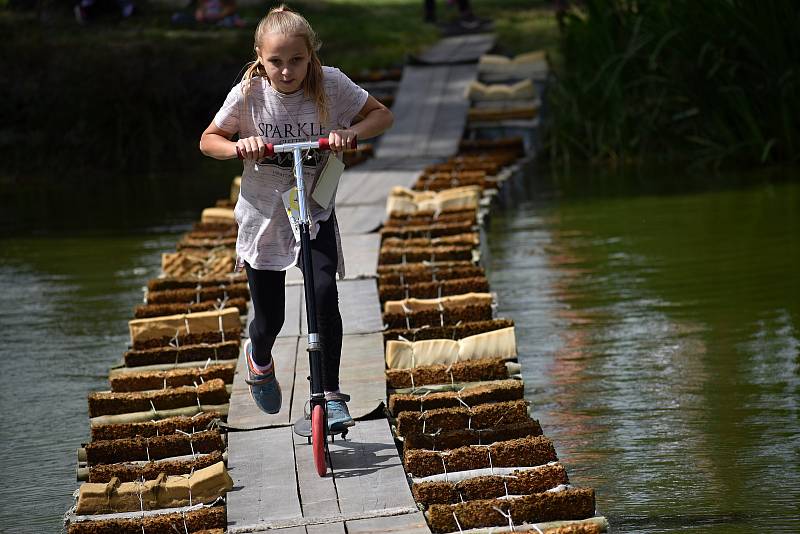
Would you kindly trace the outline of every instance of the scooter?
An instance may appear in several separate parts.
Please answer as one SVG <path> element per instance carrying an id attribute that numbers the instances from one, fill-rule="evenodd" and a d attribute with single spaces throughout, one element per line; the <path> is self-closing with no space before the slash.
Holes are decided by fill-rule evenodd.
<path id="1" fill-rule="evenodd" d="M 313 449 L 313 458 L 318 475 L 323 478 L 327 472 L 327 436 L 333 441 L 335 435 L 340 433 L 342 438 L 346 437 L 348 429 L 332 432 L 328 431 L 326 403 L 322 381 L 322 369 L 323 347 L 321 343 L 318 329 L 310 242 L 310 229 L 311 221 L 305 192 L 306 188 L 303 173 L 303 152 L 311 149 L 330 150 L 328 138 L 321 138 L 316 141 L 266 145 L 266 155 L 270 156 L 279 153 L 292 153 L 294 173 L 296 181 L 298 212 L 297 223 L 299 227 L 300 253 L 303 268 L 304 294 L 307 314 L 309 366 L 310 370 L 310 391 L 309 410 L 304 416 L 294 423 L 294 433 L 307 438 Z M 356 148 L 357 141 L 355 139 L 350 148 Z"/>

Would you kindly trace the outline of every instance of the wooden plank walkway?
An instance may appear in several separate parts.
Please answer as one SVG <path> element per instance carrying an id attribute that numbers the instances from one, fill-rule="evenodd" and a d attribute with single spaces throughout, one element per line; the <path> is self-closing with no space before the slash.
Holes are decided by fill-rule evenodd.
<path id="1" fill-rule="evenodd" d="M 492 34 L 483 33 L 454 36 L 443 39 L 417 57 L 418 61 L 433 65 L 438 65 L 462 63 L 476 63 L 482 55 L 487 53 L 494 47 L 496 37 Z"/>
<path id="2" fill-rule="evenodd" d="M 338 284 L 344 332 L 340 376 L 343 390 L 351 395 L 350 412 L 359 421 L 346 438 L 329 444 L 331 468 L 327 477 L 320 478 L 314 469 L 311 445 L 293 434 L 290 424 L 302 415 L 308 396 L 308 360 L 305 335 L 306 325 L 301 273 L 296 268 L 287 273 L 286 320 L 273 351 L 283 396 L 282 410 L 273 416 L 262 413 L 254 406 L 244 379 L 244 359 L 241 355 L 233 387 L 229 417 L 228 467 L 235 484 L 227 499 L 229 533 L 278 530 L 283 534 L 366 534 L 390 532 L 406 534 L 430 533 L 424 518 L 415 505 L 383 408 L 386 397 L 381 315 L 377 292 L 376 275 L 379 238 L 375 233 L 385 218 L 385 200 L 391 188 L 399 184 L 410 188 L 425 166 L 455 154 L 463 132 L 468 106 L 463 90 L 476 74 L 475 65 L 447 65 L 428 67 L 406 67 L 394 108 L 396 126 L 382 137 L 376 158 L 344 173 L 337 194 L 337 213 L 348 274 Z M 464 58 L 456 54 L 459 50 L 450 40 L 445 47 L 431 52 L 430 58 L 445 63 L 449 52 L 460 63 Z M 475 38 L 461 51 L 473 54 L 487 43 Z"/>

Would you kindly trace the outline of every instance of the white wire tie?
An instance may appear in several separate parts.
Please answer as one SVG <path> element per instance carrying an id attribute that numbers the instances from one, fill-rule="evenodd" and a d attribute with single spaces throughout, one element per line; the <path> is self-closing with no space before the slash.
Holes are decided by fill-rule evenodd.
<path id="1" fill-rule="evenodd" d="M 152 399 L 149 399 L 153 413 L 157 415 L 158 413 L 155 407 Z"/>
<path id="2" fill-rule="evenodd" d="M 458 529 L 460 533 L 463 533 L 463 531 L 459 521 L 456 515 L 455 510 L 453 510 L 452 513 Z"/>
<path id="3" fill-rule="evenodd" d="M 538 526 L 535 524 L 530 525 L 540 534 L 544 534 L 542 530 L 540 530 Z"/>
<path id="4" fill-rule="evenodd" d="M 205 369 L 210 365 L 211 361 L 212 361 L 210 357 L 209 357 L 204 366 L 203 365 L 203 369 Z"/>
<path id="5" fill-rule="evenodd" d="M 149 448 L 149 437 L 146 437 L 145 440 L 145 444 L 147 459 L 148 462 L 151 462 L 151 460 Z"/>
<path id="6" fill-rule="evenodd" d="M 199 304 L 201 300 L 201 292 L 202 286 L 198 281 L 198 283 L 195 289 L 196 289 L 196 293 L 195 304 Z"/>
<path id="7" fill-rule="evenodd" d="M 493 506 L 494 511 L 495 510 L 508 520 L 510 530 L 515 533 L 515 529 L 510 511 L 506 512 L 505 512 L 501 509 L 499 507 Z"/>
<path id="8" fill-rule="evenodd" d="M 179 340 L 179 336 L 180 330 L 176 328 L 176 332 L 174 337 L 170 340 L 169 345 L 175 347 L 175 348 L 179 348 L 180 344 Z"/>
<path id="9" fill-rule="evenodd" d="M 187 335 L 190 334 L 190 324 L 187 316 L 184 316 L 184 321 Z"/>

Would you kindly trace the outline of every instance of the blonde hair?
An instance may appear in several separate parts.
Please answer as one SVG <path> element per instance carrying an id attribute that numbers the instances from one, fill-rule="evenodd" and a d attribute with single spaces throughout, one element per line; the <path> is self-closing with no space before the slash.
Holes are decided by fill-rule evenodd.
<path id="1" fill-rule="evenodd" d="M 254 77 L 261 77 L 268 78 L 266 70 L 259 57 L 257 49 L 268 33 L 278 33 L 284 35 L 298 36 L 303 38 L 310 54 L 309 70 L 303 82 L 302 87 L 305 95 L 311 97 L 315 104 L 322 124 L 326 123 L 328 118 L 327 101 L 324 89 L 322 65 L 317 52 L 321 46 L 321 42 L 307 20 L 301 15 L 283 4 L 270 10 L 266 16 L 261 19 L 255 31 L 254 44 L 255 59 L 247 68 L 242 78 L 246 82 L 242 85 L 246 104 L 247 97 Z"/>

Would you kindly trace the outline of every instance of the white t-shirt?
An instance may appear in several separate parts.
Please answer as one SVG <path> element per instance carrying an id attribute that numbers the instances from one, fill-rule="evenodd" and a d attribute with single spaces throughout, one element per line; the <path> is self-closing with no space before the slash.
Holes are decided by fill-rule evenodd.
<path id="1" fill-rule="evenodd" d="M 215 125 L 226 132 L 237 133 L 241 139 L 258 135 L 264 137 L 266 142 L 276 144 L 312 140 L 327 136 L 331 130 L 348 127 L 367 101 L 368 93 L 353 82 L 337 68 L 323 67 L 324 88 L 328 105 L 328 122 L 322 125 L 315 104 L 301 89 L 291 94 L 282 94 L 271 87 L 265 78 L 254 78 L 245 101 L 241 82 L 232 88 L 214 119 Z M 295 185 L 292 169 L 292 154 L 281 153 L 254 163 L 244 163 L 240 193 L 234 213 L 238 225 L 237 254 L 253 268 L 263 270 L 287 270 L 298 262 L 299 250 L 281 196 Z M 326 210 L 318 205 L 310 196 L 318 170 L 323 165 L 328 154 L 312 150 L 303 165 L 308 204 L 314 224 L 311 229 L 312 239 L 316 236 L 319 222 L 328 220 L 334 207 L 333 200 Z M 344 265 L 338 229 L 336 225 L 337 248 L 339 252 L 339 277 L 344 278 Z"/>

